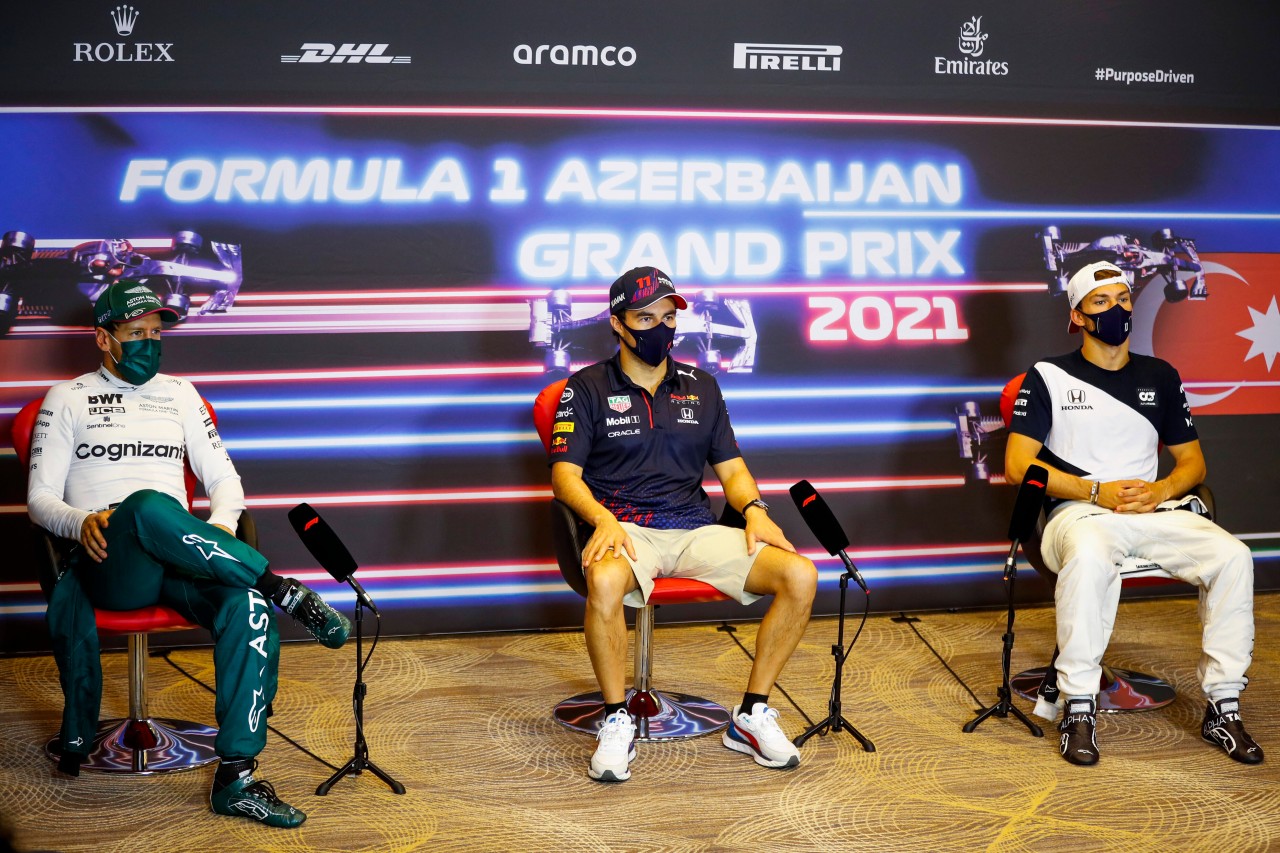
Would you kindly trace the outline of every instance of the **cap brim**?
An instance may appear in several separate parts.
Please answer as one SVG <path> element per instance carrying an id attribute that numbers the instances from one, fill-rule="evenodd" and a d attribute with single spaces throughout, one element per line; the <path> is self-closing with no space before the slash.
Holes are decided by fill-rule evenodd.
<path id="1" fill-rule="evenodd" d="M 162 322 L 178 322 L 181 318 L 180 314 L 174 309 L 168 306 L 163 306 L 130 319 L 134 320 L 154 314 L 162 314 Z"/>
<path id="2" fill-rule="evenodd" d="M 656 294 L 653 298 L 638 305 L 625 306 L 620 310 L 640 310 L 666 298 L 671 298 L 678 310 L 683 310 L 687 309 L 688 305 L 687 301 L 678 293 L 673 292 L 671 293 L 662 293 Z"/>

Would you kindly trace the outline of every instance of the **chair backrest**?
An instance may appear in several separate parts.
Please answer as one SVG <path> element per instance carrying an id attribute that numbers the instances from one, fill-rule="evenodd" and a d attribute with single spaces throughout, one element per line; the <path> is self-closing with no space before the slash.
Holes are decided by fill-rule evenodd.
<path id="1" fill-rule="evenodd" d="M 999 403 L 1000 414 L 1006 427 L 1011 426 L 1014 404 L 1026 374 L 1024 372 L 1011 379 L 1003 388 Z"/>
<path id="2" fill-rule="evenodd" d="M 17 456 L 24 467 L 29 463 L 31 443 L 43 397 L 24 405 L 13 421 L 11 429 L 11 438 Z M 190 509 L 194 501 L 197 479 L 184 454 L 184 483 L 186 491 L 188 509 Z M 218 420 L 217 415 L 212 405 L 205 399 L 201 398 L 215 427 Z"/>
<path id="3" fill-rule="evenodd" d="M 535 427 L 545 448 L 549 453 L 552 439 L 552 430 L 556 411 L 567 382 L 567 378 L 558 380 L 546 386 L 536 397 L 533 408 L 533 416 Z"/>

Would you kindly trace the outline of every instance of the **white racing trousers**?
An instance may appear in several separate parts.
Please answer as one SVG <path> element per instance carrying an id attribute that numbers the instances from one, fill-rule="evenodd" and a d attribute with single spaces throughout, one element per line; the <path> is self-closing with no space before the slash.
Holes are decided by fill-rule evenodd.
<path id="1" fill-rule="evenodd" d="M 1071 502 L 1054 513 L 1043 533 L 1041 550 L 1045 563 L 1057 576 L 1055 591 L 1058 656 L 1056 666 L 1061 697 L 1098 694 L 1103 655 L 1111 637 L 1120 596 L 1122 575 L 1138 571 L 1138 564 L 1157 564 L 1165 573 L 1199 588 L 1199 613 L 1202 625 L 1202 654 L 1197 671 L 1206 696 L 1215 691 L 1238 694 L 1247 683 L 1246 672 L 1252 660 L 1254 637 L 1253 598 L 1253 562 L 1249 548 L 1215 523 L 1189 510 L 1172 510 L 1140 514 L 1118 514 L 1083 502 Z"/>

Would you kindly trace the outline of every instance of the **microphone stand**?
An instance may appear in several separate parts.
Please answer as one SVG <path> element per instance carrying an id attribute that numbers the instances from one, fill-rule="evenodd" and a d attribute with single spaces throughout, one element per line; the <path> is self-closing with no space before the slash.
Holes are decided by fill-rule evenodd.
<path id="1" fill-rule="evenodd" d="M 854 579 L 869 594 L 865 584 L 843 548 L 837 552 L 846 566 L 839 582 L 840 593 L 837 643 L 832 645 L 831 649 L 835 662 L 835 672 L 829 703 L 829 715 L 795 738 L 793 744 L 798 747 L 815 734 L 824 735 L 828 729 L 834 733 L 845 729 L 860 743 L 866 752 L 876 752 L 875 745 L 842 716 L 841 696 L 843 667 L 847 654 L 843 642 L 846 611 L 846 597 L 849 580 Z"/>
<path id="2" fill-rule="evenodd" d="M 316 796 L 325 796 L 336 782 L 348 775 L 358 776 L 367 769 L 384 782 L 397 794 L 402 795 L 407 791 L 404 786 L 374 764 L 369 758 L 368 746 L 364 734 L 364 698 L 366 694 L 366 685 L 363 679 L 365 661 L 362 650 L 362 639 L 363 611 L 366 605 L 362 591 L 353 582 L 352 587 L 356 590 L 356 607 L 354 615 L 356 638 L 356 651 L 357 661 L 356 678 L 353 694 L 353 705 L 356 727 L 353 757 L 316 789 Z"/>
<path id="3" fill-rule="evenodd" d="M 1014 538 L 1005 564 L 1004 577 L 1007 594 L 1007 620 L 1006 631 L 1003 636 L 1002 667 L 1003 682 L 998 688 L 998 702 L 981 711 L 976 717 L 961 728 L 966 733 L 972 733 L 983 721 L 994 715 L 1006 718 L 1011 713 L 1026 726 L 1034 737 L 1043 737 L 1043 730 L 1034 723 L 1011 701 L 1010 672 L 1012 651 L 1014 643 L 1014 589 L 1017 575 L 1016 554 L 1021 538 Z"/>

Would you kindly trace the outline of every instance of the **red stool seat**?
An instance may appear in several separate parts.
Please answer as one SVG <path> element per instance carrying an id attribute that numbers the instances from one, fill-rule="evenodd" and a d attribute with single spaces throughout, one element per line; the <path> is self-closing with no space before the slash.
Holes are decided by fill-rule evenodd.
<path id="1" fill-rule="evenodd" d="M 160 605 L 154 605 L 136 609 L 123 611 L 95 609 L 95 621 L 98 630 L 103 633 L 114 634 L 150 633 L 191 629 L 197 627 L 171 608 Z"/>
<path id="2" fill-rule="evenodd" d="M 682 578 L 656 578 L 654 584 L 654 588 L 648 602 L 655 605 L 715 602 L 729 600 L 729 597 L 712 586 L 697 580 Z"/>

